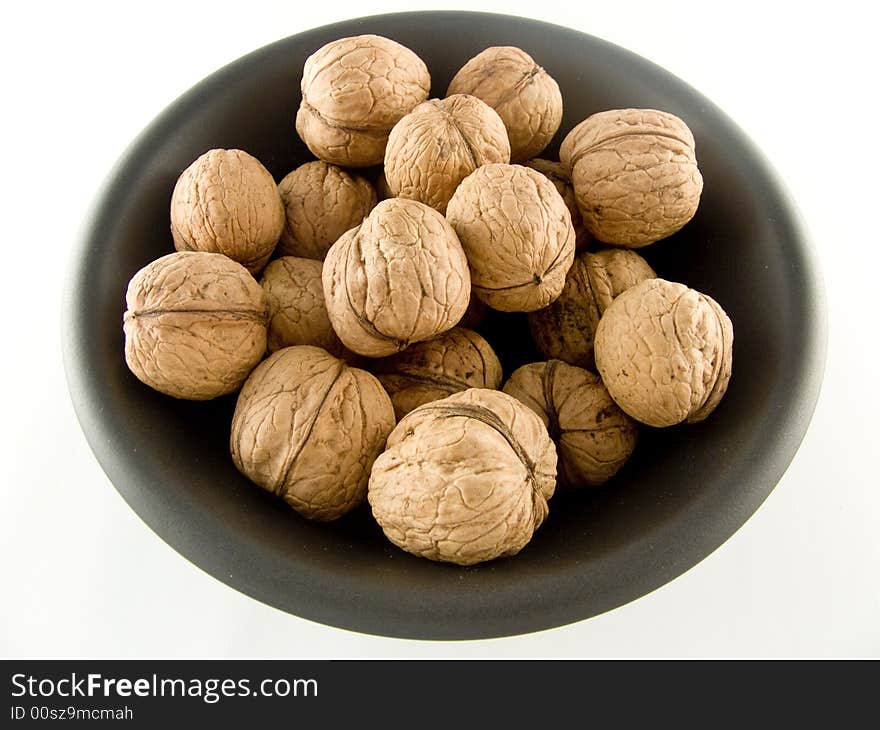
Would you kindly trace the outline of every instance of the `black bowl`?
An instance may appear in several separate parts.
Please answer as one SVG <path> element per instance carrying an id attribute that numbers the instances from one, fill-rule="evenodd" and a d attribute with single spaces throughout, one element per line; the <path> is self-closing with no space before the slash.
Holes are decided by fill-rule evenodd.
<path id="1" fill-rule="evenodd" d="M 734 123 L 708 100 L 669 73 L 627 51 L 573 30 L 513 17 L 476 13 L 426 11 L 350 20 L 287 38 L 242 58 L 205 79 L 164 111 L 125 152 L 102 192 L 75 258 L 66 296 L 64 350 L 69 386 L 78 417 L 98 460 L 127 502 L 164 540 L 211 575 L 258 600 L 314 621 L 371 633 L 426 639 L 468 639 L 524 633 L 587 618 L 641 596 L 683 573 L 729 538 L 766 498 L 790 462 L 808 425 L 820 388 L 825 356 L 825 312 L 821 281 L 793 206 L 767 162 Z M 644 251 L 660 275 L 710 294 L 727 310 L 735 326 L 734 368 L 729 390 L 716 412 L 701 425 L 645 430 L 632 462 L 603 490 L 554 498 L 548 521 L 518 556 L 466 569 L 419 560 L 388 544 L 365 508 L 331 525 L 310 523 L 237 473 L 227 452 L 233 397 L 198 404 L 167 398 L 141 384 L 125 367 L 121 324 L 126 284 L 137 269 L 172 250 L 168 201 L 177 176 L 196 157 L 212 147 L 243 148 L 258 157 L 278 179 L 311 157 L 292 127 L 305 57 L 329 40 L 362 33 L 384 34 L 410 47 L 426 61 L 433 78 L 433 94 L 442 96 L 453 73 L 472 55 L 490 45 L 517 45 L 527 50 L 559 82 L 565 101 L 565 117 L 550 156 L 565 132 L 589 114 L 613 107 L 654 107 L 680 115 L 692 128 L 705 187 L 697 216 L 677 235 Z M 534 357 L 521 316 L 496 315 L 487 326 L 507 371 Z"/>

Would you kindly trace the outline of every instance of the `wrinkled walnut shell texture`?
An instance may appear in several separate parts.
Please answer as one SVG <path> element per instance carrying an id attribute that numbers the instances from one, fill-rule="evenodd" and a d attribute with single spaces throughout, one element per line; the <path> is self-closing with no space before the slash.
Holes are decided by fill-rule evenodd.
<path id="1" fill-rule="evenodd" d="M 482 100 L 496 111 L 504 123 L 510 140 L 511 160 L 515 162 L 524 161 L 540 153 L 548 144 L 560 126 L 563 112 L 563 102 L 558 83 L 525 52 L 516 47 L 490 47 L 470 59 L 453 78 L 447 90 L 447 96 L 454 94 L 470 94 Z"/>
<path id="2" fill-rule="evenodd" d="M 522 165 L 488 164 L 479 168 L 460 184 L 448 206 L 447 217 L 461 240 L 469 262 L 474 293 L 491 307 L 503 311 L 532 311 L 545 307 L 561 293 L 574 256 L 575 236 L 571 218 L 563 200 L 552 183 L 542 174 Z"/>
<path id="3" fill-rule="evenodd" d="M 279 350 L 258 366 L 246 382 L 239 395 L 233 419 L 230 445 L 233 461 L 240 471 L 259 486 L 281 497 L 304 517 L 320 521 L 336 519 L 363 501 L 370 470 L 395 424 L 391 402 L 377 380 L 367 372 L 347 365 L 319 348 L 300 346 Z"/>
<path id="4" fill-rule="evenodd" d="M 597 375 L 580 368 L 571 366 L 559 360 L 525 365 L 515 371 L 504 386 L 503 391 L 524 403 L 540 416 L 557 446 L 559 484 L 568 487 L 598 487 L 616 474 L 635 449 L 638 433 L 636 424 L 615 404 Z"/>
<path id="5" fill-rule="evenodd" d="M 595 252 L 585 252 L 576 257 L 568 273 L 563 291 L 557 299 L 547 307 L 529 314 L 529 323 L 534 342 L 543 356 L 549 359 L 559 359 L 569 364 L 585 368 L 594 367 L 594 337 L 601 315 L 617 295 L 640 282 L 657 276 L 649 264 L 636 252 L 624 249 L 606 249 Z"/>
<path id="6" fill-rule="evenodd" d="M 715 409 L 726 391 L 731 374 L 733 334 L 732 324 L 722 308 L 711 298 L 681 284 L 659 279 L 650 279 L 638 284 L 617 297 L 605 312 L 597 329 L 595 343 L 596 364 L 603 381 L 617 404 L 631 417 L 648 425 L 662 427 L 687 421 L 691 423 L 703 420 Z"/>
<path id="7" fill-rule="evenodd" d="M 256 158 L 241 150 L 214 149 L 203 154 L 182 173 L 175 186 L 171 201 L 171 230 L 176 250 L 222 253 L 245 266 L 252 273 L 258 273 L 270 258 L 283 229 L 285 217 L 279 192 L 271 175 Z"/>
<path id="8" fill-rule="evenodd" d="M 469 565 L 517 553 L 525 546 L 548 513 L 547 501 L 555 490 L 556 450 L 538 416 L 517 400 L 496 390 L 471 389 L 416 408 L 400 422 L 388 439 L 387 448 L 375 462 L 369 482 L 368 498 L 373 514 L 390 541 L 413 554 L 433 560 Z"/>
<path id="9" fill-rule="evenodd" d="M 320 48 L 306 60 L 301 83 L 302 100 L 296 118 L 297 132 L 315 156 L 327 162 L 348 167 L 362 167 L 381 164 L 389 133 L 398 120 L 428 98 L 430 87 L 430 77 L 427 67 L 415 53 L 395 41 L 376 35 L 362 35 L 333 41 Z"/>
<path id="10" fill-rule="evenodd" d="M 310 259 L 285 256 L 270 262 L 260 280 L 266 296 L 268 316 L 268 348 L 270 352 L 294 345 L 311 345 L 323 348 L 337 357 L 345 356 L 345 349 L 332 327 L 326 309 L 322 284 L 322 262 Z"/>
<path id="11" fill-rule="evenodd" d="M 449 201 L 461 181 L 481 165 L 489 163 L 508 163 L 510 158 L 510 148 L 504 124 L 494 110 L 473 96 L 456 95 L 440 100 L 431 100 L 420 105 L 396 124 L 390 135 L 385 156 L 385 176 L 392 195 L 419 201 L 445 214 Z"/>
<path id="12" fill-rule="evenodd" d="M 300 166 L 285 177 L 278 186 L 285 209 L 286 221 L 278 246 L 279 254 L 315 259 L 323 261 L 330 247 L 343 233 L 359 224 L 377 204 L 377 194 L 370 182 L 359 175 L 352 175 L 338 167 L 319 161 L 314 161 Z"/>
<path id="13" fill-rule="evenodd" d="M 197 252 L 178 252 L 161 257 L 136 273 L 129 283 L 126 296 L 127 310 L 124 315 L 125 353 L 127 365 L 140 380 L 158 391 L 177 398 L 196 400 L 205 400 L 236 391 L 266 351 L 266 306 L 263 290 L 243 266 L 220 254 Z"/>
<path id="14" fill-rule="evenodd" d="M 391 397 L 398 420 L 417 407 L 470 388 L 499 389 L 502 377 L 501 364 L 488 342 L 475 332 L 461 327 L 456 327 L 437 338 L 410 346 L 402 352 L 376 362 L 372 370 Z"/>
<path id="15" fill-rule="evenodd" d="M 410 344 L 432 338 L 452 328 L 461 318 L 467 308 L 470 295 L 470 280 L 466 258 L 455 232 L 443 216 L 433 209 L 415 201 L 395 198 L 381 202 L 360 226 L 345 233 L 331 248 L 324 263 L 323 284 L 326 304 L 332 325 L 342 341 L 350 350 L 369 357 L 386 356 L 402 350 Z"/>
<path id="16" fill-rule="evenodd" d="M 562 197 L 571 216 L 576 238 L 576 252 L 586 249 L 592 239 L 591 235 L 584 226 L 580 212 L 577 205 L 573 187 L 567 173 L 561 163 L 541 158 L 532 158 L 525 165 L 541 173 L 552 182 Z"/>
<path id="17" fill-rule="evenodd" d="M 595 238 L 606 243 L 632 248 L 641 247 L 674 234 L 692 218 L 698 207 L 703 181 L 696 162 L 693 135 L 685 123 L 673 114 L 650 109 L 625 109 L 607 111 L 592 115 L 574 128 L 565 138 L 560 149 L 560 159 L 570 175 L 584 223 Z"/>

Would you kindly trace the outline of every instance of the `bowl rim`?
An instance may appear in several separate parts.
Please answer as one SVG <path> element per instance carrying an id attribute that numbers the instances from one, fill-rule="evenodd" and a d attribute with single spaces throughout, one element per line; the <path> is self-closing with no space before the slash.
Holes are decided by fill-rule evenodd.
<path id="1" fill-rule="evenodd" d="M 680 576 L 716 550 L 739 529 L 766 499 L 790 464 L 807 431 L 821 388 L 827 353 L 827 314 L 825 291 L 814 248 L 800 214 L 786 186 L 762 152 L 730 117 L 690 85 L 648 60 L 617 45 L 565 26 L 502 14 L 473 11 L 412 11 L 359 17 L 305 30 L 261 47 L 216 70 L 173 101 L 150 122 L 125 149 L 97 191 L 70 256 L 62 300 L 62 353 L 68 388 L 77 418 L 89 445 L 114 487 L 152 531 L 194 565 L 223 583 L 263 603 L 310 620 L 340 628 L 389 637 L 436 640 L 482 639 L 516 635 L 553 628 L 595 616 L 640 598 Z M 750 155 L 775 193 L 801 260 L 796 262 L 802 284 L 803 366 L 791 376 L 786 429 L 779 429 L 751 469 L 756 477 L 734 509 L 715 516 L 706 504 L 689 505 L 683 516 L 644 540 L 633 543 L 616 554 L 614 568 L 626 578 L 585 599 L 560 596 L 560 604 L 547 612 L 533 612 L 512 623 L 498 621 L 485 606 L 465 624 L 454 617 L 431 625 L 403 616 L 400 611 L 384 611 L 391 599 L 346 604 L 347 590 L 322 585 L 321 575 L 305 573 L 299 584 L 321 590 L 302 590 L 281 600 L 273 593 L 270 576 L 251 576 L 233 567 L 224 551 L 210 550 L 217 540 L 231 538 L 225 525 L 193 512 L 203 529 L 193 530 L 189 519 L 166 520 L 167 504 L 152 503 L 120 447 L 120 437 L 105 421 L 96 354 L 86 346 L 92 324 L 83 296 L 89 281 L 89 259 L 103 220 L 112 215 L 115 196 L 138 160 L 149 155 L 150 143 L 170 122 L 229 75 L 243 73 L 282 47 L 328 33 L 350 36 L 360 23 L 404 19 L 437 24 L 462 16 L 489 23 L 503 19 L 550 33 L 576 34 L 609 51 L 626 56 L 679 85 L 729 124 L 729 132 Z M 702 530 L 685 530 L 690 518 L 707 520 Z M 649 557 L 653 570 L 647 572 L 641 567 Z M 253 550 L 242 542 L 235 545 L 236 550 Z M 235 567 L 248 563 L 238 557 Z M 267 571 L 280 570 L 281 563 Z"/>

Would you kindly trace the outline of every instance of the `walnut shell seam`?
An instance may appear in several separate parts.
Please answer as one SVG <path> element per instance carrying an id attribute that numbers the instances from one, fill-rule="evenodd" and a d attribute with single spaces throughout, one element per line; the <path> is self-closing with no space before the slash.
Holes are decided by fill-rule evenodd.
<path id="1" fill-rule="evenodd" d="M 422 413 L 433 412 L 442 414 L 440 418 L 455 417 L 461 417 L 472 418 L 487 425 L 501 435 L 509 445 L 521 462 L 525 469 L 532 489 L 538 495 L 543 497 L 537 485 L 537 480 L 535 472 L 536 465 L 504 422 L 493 412 L 489 409 L 484 407 L 466 403 L 451 405 L 437 403 L 421 406 L 419 410 Z"/>
<path id="2" fill-rule="evenodd" d="M 282 492 L 287 482 L 291 472 L 299 456 L 309 441 L 312 433 L 324 407 L 347 366 L 345 362 L 340 360 L 336 365 L 336 371 L 318 406 L 312 415 L 308 426 L 297 448 L 291 449 L 281 472 L 277 483 L 271 492 L 277 496 L 282 496 Z"/>

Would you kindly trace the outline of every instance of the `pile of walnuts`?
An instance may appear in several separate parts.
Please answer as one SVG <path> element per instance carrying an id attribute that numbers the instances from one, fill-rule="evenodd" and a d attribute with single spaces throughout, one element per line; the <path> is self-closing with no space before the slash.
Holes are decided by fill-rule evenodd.
<path id="1" fill-rule="evenodd" d="M 318 160 L 301 165 L 277 183 L 259 161 L 243 150 L 210 149 L 183 171 L 171 195 L 170 222 L 175 251 L 139 270 L 129 283 L 124 321 L 126 364 L 141 381 L 172 397 L 204 401 L 238 391 L 230 438 L 231 458 L 242 473 L 310 520 L 332 521 L 365 501 L 390 542 L 417 556 L 465 565 L 518 553 L 545 519 L 555 490 L 595 488 L 614 476 L 636 448 L 638 424 L 660 427 L 706 419 L 723 397 L 731 374 L 733 325 L 719 304 L 705 294 L 661 278 L 635 250 L 678 232 L 696 213 L 702 188 L 692 133 L 678 116 L 651 109 L 610 110 L 591 115 L 564 136 L 558 161 L 538 158 L 562 124 L 562 96 L 556 81 L 521 48 L 489 47 L 467 62 L 452 79 L 444 98 L 429 99 L 430 72 L 414 52 L 387 38 L 365 35 L 334 41 L 317 50 L 305 63 L 295 130 Z M 546 360 L 525 365 L 504 377 L 500 360 L 481 334 L 487 309 L 527 313 L 534 343 Z"/>

